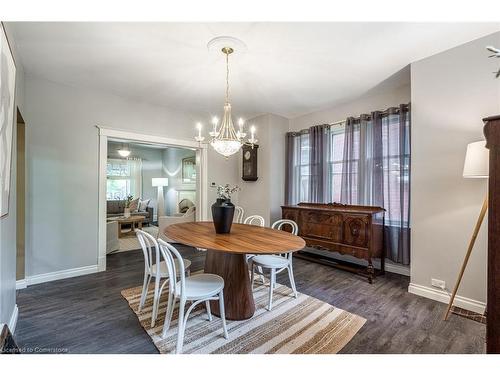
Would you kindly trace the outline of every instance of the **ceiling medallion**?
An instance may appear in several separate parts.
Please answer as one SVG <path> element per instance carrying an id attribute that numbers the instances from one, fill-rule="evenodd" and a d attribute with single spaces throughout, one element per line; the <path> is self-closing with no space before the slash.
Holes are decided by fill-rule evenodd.
<path id="1" fill-rule="evenodd" d="M 209 134 L 211 138 L 209 143 L 215 151 L 227 158 L 239 151 L 243 144 L 247 143 L 253 146 L 259 141 L 255 137 L 255 126 L 250 126 L 250 138 L 245 140 L 247 135 L 244 128 L 246 124 L 241 117 L 238 121 L 239 130 L 236 131 L 233 124 L 231 110 L 231 105 L 229 101 L 229 56 L 235 52 L 237 47 L 241 47 L 243 52 L 246 47 L 243 42 L 231 37 L 219 37 L 211 40 L 208 44 L 209 51 L 219 46 L 221 51 L 225 55 L 226 63 L 226 82 L 225 101 L 222 120 L 220 124 L 218 117 L 213 117 L 211 122 L 213 127 Z M 200 143 L 206 139 L 202 134 L 202 125 L 199 121 L 196 126 L 199 134 L 194 139 Z"/>

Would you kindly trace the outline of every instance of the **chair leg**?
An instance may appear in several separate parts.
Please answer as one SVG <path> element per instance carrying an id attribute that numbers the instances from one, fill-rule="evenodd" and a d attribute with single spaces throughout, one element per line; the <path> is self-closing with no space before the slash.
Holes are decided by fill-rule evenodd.
<path id="1" fill-rule="evenodd" d="M 155 277 L 155 283 L 154 294 L 153 305 L 151 321 L 151 327 L 154 327 L 157 316 L 158 309 L 159 305 L 159 291 L 160 287 L 159 282 L 160 284 L 160 279 L 159 277 Z"/>
<path id="2" fill-rule="evenodd" d="M 206 300 L 208 301 L 205 302 L 207 314 L 208 316 L 208 320 L 211 321 L 212 321 L 212 317 L 210 305 L 210 301 Z"/>
<path id="3" fill-rule="evenodd" d="M 298 295 L 297 292 L 294 279 L 293 270 L 292 266 L 290 263 L 289 266 L 287 268 L 288 273 L 291 286 L 292 289 L 294 294 L 294 296 L 296 299 Z"/>
<path id="4" fill-rule="evenodd" d="M 258 271 L 259 271 L 262 284 L 263 285 L 265 285 L 265 279 L 263 270 L 261 266 L 258 266 Z"/>
<path id="5" fill-rule="evenodd" d="M 255 272 L 253 263 L 250 263 L 251 267 L 251 287 L 253 293 L 254 290 L 254 276 Z"/>
<path id="6" fill-rule="evenodd" d="M 224 302 L 223 291 L 221 290 L 219 294 L 219 303 L 220 317 L 222 321 L 224 337 L 227 339 L 228 339 L 228 333 L 226 324 L 225 313 Z"/>
<path id="7" fill-rule="evenodd" d="M 176 353 L 181 355 L 182 351 L 183 343 L 185 327 L 184 316 L 185 304 L 186 300 L 180 300 L 179 312 L 178 321 L 178 334 L 176 348 Z"/>
<path id="8" fill-rule="evenodd" d="M 190 268 L 187 268 L 186 271 L 186 276 L 189 277 L 190 277 L 191 273 Z"/>
<path id="9" fill-rule="evenodd" d="M 140 312 L 144 306 L 145 301 L 149 284 L 151 279 L 150 275 L 149 275 L 145 273 L 144 278 L 143 285 L 140 302 L 138 310 Z"/>
<path id="10" fill-rule="evenodd" d="M 276 271 L 273 267 L 273 269 L 271 269 L 270 284 L 269 296 L 268 307 L 268 311 L 271 311 L 272 307 L 272 301 L 273 291 L 275 283 L 276 275 Z"/>
<path id="11" fill-rule="evenodd" d="M 173 311 L 175 307 L 175 298 L 172 293 L 169 292 L 169 297 L 168 299 L 164 325 L 162 333 L 162 338 L 166 338 L 166 335 L 169 329 L 173 313 Z"/>

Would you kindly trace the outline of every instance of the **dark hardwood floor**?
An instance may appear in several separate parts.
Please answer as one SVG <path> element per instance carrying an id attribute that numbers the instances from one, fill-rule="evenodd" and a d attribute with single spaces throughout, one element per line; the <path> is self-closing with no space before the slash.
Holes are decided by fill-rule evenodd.
<path id="1" fill-rule="evenodd" d="M 16 335 L 17 343 L 27 351 L 83 353 L 157 353 L 156 348 L 120 294 L 123 289 L 140 285 L 143 277 L 143 257 L 139 250 L 107 256 L 107 271 L 99 273 L 31 286 L 18 292 L 17 301 L 20 312 Z M 447 323 L 441 320 L 446 305 L 407 293 L 409 278 L 389 273 L 376 279 L 372 285 L 368 284 L 365 278 L 340 270 L 300 259 L 294 259 L 294 272 L 298 291 L 315 297 L 343 309 L 364 317 L 368 320 L 355 337 L 342 349 L 341 353 L 484 353 L 485 325 L 453 315 Z M 180 251 L 187 257 L 193 260 L 193 270 L 203 269 L 204 253 L 185 247 L 179 246 Z M 278 282 L 288 285 L 287 275 L 279 274 Z"/>

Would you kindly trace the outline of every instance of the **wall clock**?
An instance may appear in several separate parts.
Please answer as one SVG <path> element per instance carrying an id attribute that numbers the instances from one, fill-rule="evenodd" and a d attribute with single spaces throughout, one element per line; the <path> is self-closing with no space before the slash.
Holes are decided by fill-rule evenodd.
<path id="1" fill-rule="evenodd" d="M 242 179 L 245 181 L 255 181 L 258 179 L 257 170 L 257 155 L 258 145 L 250 146 L 252 145 L 242 145 Z"/>

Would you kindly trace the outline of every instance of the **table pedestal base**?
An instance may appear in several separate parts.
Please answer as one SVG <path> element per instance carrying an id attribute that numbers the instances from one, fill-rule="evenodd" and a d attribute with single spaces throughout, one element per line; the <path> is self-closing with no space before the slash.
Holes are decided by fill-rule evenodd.
<path id="1" fill-rule="evenodd" d="M 224 278 L 224 295 L 225 315 L 227 320 L 243 320 L 251 318 L 256 310 L 251 287 L 248 268 L 245 254 L 240 254 L 228 253 L 211 250 L 207 250 L 204 271 L 206 273 L 216 274 Z M 218 301 L 211 301 L 211 310 L 214 315 L 219 316 L 219 306 Z"/>

